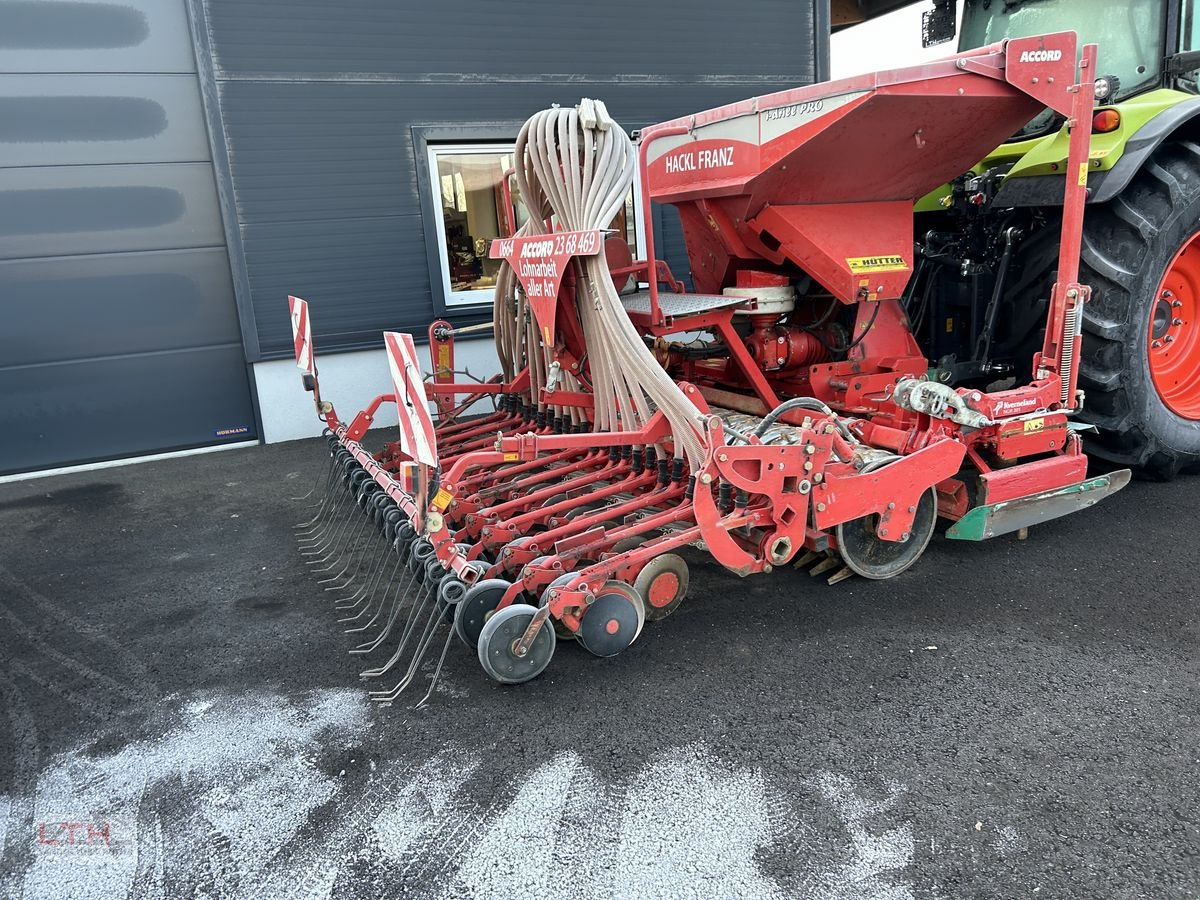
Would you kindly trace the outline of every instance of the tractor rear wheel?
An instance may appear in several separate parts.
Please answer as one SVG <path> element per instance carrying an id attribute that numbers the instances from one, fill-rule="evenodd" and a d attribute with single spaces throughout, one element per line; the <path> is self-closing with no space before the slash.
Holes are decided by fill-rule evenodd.
<path id="1" fill-rule="evenodd" d="M 1174 141 L 1159 147 L 1125 189 L 1110 203 L 1088 207 L 1085 215 L 1080 280 L 1092 287 L 1092 298 L 1085 306 L 1078 382 L 1086 397 L 1080 420 L 1097 426 L 1099 433 L 1088 438 L 1088 452 L 1111 463 L 1137 467 L 1152 477 L 1167 480 L 1200 462 L 1200 144 Z M 1046 230 L 1025 242 L 1023 284 L 1041 281 L 1042 313 L 1057 262 L 1054 251 L 1057 237 Z M 1040 267 L 1044 275 L 1038 279 L 1033 270 Z"/>

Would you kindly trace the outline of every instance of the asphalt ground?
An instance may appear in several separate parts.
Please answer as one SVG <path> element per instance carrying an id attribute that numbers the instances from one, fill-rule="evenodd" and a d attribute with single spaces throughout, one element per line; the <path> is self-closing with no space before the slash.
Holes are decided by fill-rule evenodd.
<path id="1" fill-rule="evenodd" d="M 455 644 L 430 709 L 373 708 L 357 675 L 365 666 L 299 554 L 291 529 L 323 456 L 320 442 L 303 441 L 0 486 L 0 897 L 473 897 L 1200 898 L 1199 653 L 1200 477 L 1167 485 L 1137 482 L 1092 510 L 1033 529 L 1025 542 L 1008 536 L 978 545 L 935 538 L 917 567 L 892 582 L 847 581 L 833 587 L 794 570 L 739 580 L 710 562 L 693 565 L 690 599 L 620 656 L 603 661 L 562 643 L 545 676 L 520 687 L 492 684 L 466 649 Z"/>

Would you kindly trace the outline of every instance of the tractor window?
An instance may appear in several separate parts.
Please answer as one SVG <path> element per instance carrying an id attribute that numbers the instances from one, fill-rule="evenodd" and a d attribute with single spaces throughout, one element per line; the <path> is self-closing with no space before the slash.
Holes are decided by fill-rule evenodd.
<path id="1" fill-rule="evenodd" d="M 1097 74 L 1117 75 L 1121 85 L 1119 96 L 1126 96 L 1149 83 L 1158 82 L 1164 53 L 1161 46 L 1165 0 L 1142 0 L 1107 6 L 1100 15 L 1093 0 L 968 0 L 964 13 L 960 49 L 964 50 L 998 42 L 1005 39 L 1068 30 L 1077 31 L 1081 44 L 1094 43 L 1099 45 Z"/>
<path id="2" fill-rule="evenodd" d="M 1191 0 L 1183 4 L 1180 15 L 1181 19 L 1178 52 L 1186 52 L 1200 50 L 1200 0 Z M 1178 74 L 1176 86 L 1183 90 L 1200 94 L 1200 71 L 1192 70 Z"/>
<path id="3" fill-rule="evenodd" d="M 1193 0 L 1184 4 L 1181 12 L 1182 18 L 1180 33 L 1180 42 L 1179 51 L 1184 52 L 1200 49 L 1200 7 L 1200 0 Z"/>

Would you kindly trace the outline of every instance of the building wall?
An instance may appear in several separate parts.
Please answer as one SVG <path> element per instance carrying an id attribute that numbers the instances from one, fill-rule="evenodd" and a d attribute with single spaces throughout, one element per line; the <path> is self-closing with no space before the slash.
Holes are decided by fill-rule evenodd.
<path id="1" fill-rule="evenodd" d="M 527 115 L 552 103 L 573 104 L 585 95 L 602 99 L 627 130 L 817 78 L 827 47 L 827 3 L 768 0 L 742 6 L 714 0 L 614 0 L 595 8 L 537 0 L 400 3 L 388 0 L 191 0 L 196 33 L 211 64 L 210 121 L 227 149 L 234 256 L 248 357 L 253 365 L 266 440 L 314 435 L 320 427 L 298 386 L 284 299 L 290 292 L 309 300 L 324 394 L 351 415 L 386 385 L 386 362 L 380 348 L 383 329 L 413 331 L 419 339 L 432 319 L 443 313 L 440 282 L 431 283 L 433 224 L 422 213 L 422 136 L 432 132 L 456 141 L 512 141 Z M 667 208 L 657 222 L 660 252 L 685 277 L 687 261 L 674 212 Z M 459 342 L 457 357 L 481 377 L 498 368 L 489 340 Z M 457 310 L 445 316 L 462 325 L 488 318 L 489 312 Z"/>
<path id="2" fill-rule="evenodd" d="M 298 370 L 290 358 L 258 362 L 254 367 L 262 418 L 263 438 L 269 444 L 319 435 L 323 426 L 315 414 L 310 395 L 302 392 Z M 375 396 L 391 390 L 386 352 L 382 348 L 327 354 L 318 358 L 319 373 L 323 399 L 334 399 L 339 416 L 348 418 L 368 406 Z M 492 341 L 488 338 L 455 341 L 455 365 L 484 380 L 497 373 L 499 368 Z M 383 404 L 379 410 L 372 427 L 390 427 L 398 425 L 395 404 Z M 417 347 L 420 360 L 427 371 L 433 368 L 428 360 L 428 347 Z M 470 412 L 490 412 L 490 404 L 482 403 Z"/>
<path id="3" fill-rule="evenodd" d="M 632 128 L 789 85 L 813 82 L 826 28 L 810 3 L 778 0 L 733 5 L 722 0 L 616 1 L 590 6 L 523 0 L 463 0 L 457 3 L 398 3 L 393 0 L 195 0 L 209 45 L 221 122 L 227 142 L 238 233 L 244 250 L 247 291 L 255 332 L 246 339 L 251 360 L 288 355 L 291 342 L 284 297 L 298 293 L 310 302 L 318 351 L 377 347 L 384 328 L 423 331 L 435 313 L 427 250 L 429 223 L 422 221 L 414 126 L 487 127 L 512 138 L 527 115 L 551 103 L 574 104 L 582 95 L 602 98 L 622 125 Z M 667 241 L 685 271 L 678 241 Z"/>
<path id="4" fill-rule="evenodd" d="M 0 474 L 257 437 L 248 381 L 184 0 L 112 0 L 108 2 L 0 2 L 0 396 Z"/>
<path id="5" fill-rule="evenodd" d="M 510 141 L 528 114 L 551 103 L 598 96 L 628 129 L 817 78 L 827 45 L 828 1 L 765 0 L 739 5 L 716 0 L 615 0 L 593 7 L 542 0 L 461 0 L 457 4 L 365 0 L 23 0 L 0 3 L 0 389 L 7 400 L 0 415 L 0 472 L 28 470 L 258 437 L 275 440 L 315 433 L 317 423 L 297 385 L 284 299 L 291 292 L 310 300 L 326 390 L 350 414 L 388 383 L 379 334 L 387 328 L 422 332 L 438 310 L 439 284 L 431 284 L 431 224 L 423 215 L 418 132 Z M 661 253 L 686 277 L 686 256 L 670 209 L 655 222 Z M 496 368 L 488 340 L 461 343 L 458 357 L 482 377 Z M 461 325 L 487 317 L 479 309 L 450 316 Z"/>

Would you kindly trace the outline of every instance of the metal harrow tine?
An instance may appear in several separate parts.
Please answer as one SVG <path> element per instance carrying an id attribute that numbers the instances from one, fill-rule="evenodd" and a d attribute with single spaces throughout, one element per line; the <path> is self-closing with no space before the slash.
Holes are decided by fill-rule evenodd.
<path id="1" fill-rule="evenodd" d="M 377 569 L 382 566 L 388 547 L 388 543 L 376 520 L 370 521 L 375 528 L 369 529 L 360 546 L 353 551 L 344 568 L 349 570 L 344 582 L 326 587 L 325 590 L 341 592 L 347 590 L 361 574 L 365 574 L 364 587 L 374 575 Z M 334 579 L 326 579 L 318 583 L 324 584 Z M 377 552 L 381 543 L 384 553 Z M 358 553 L 358 558 L 354 559 L 354 553 Z M 356 596 L 361 588 L 355 591 Z"/>
<path id="2" fill-rule="evenodd" d="M 330 504 L 331 498 L 337 497 L 340 501 L 340 496 L 337 491 L 337 474 L 338 468 L 335 455 L 331 453 L 325 481 L 325 486 L 321 501 L 317 505 L 318 509 L 311 519 L 297 524 L 293 527 L 298 530 L 305 530 L 314 525 L 321 517 Z"/>
<path id="3" fill-rule="evenodd" d="M 370 544 L 371 530 L 368 526 L 370 522 L 362 522 L 358 527 L 343 551 L 345 558 L 341 570 L 336 574 L 317 581 L 318 585 L 332 585 L 324 589 L 328 591 L 342 590 L 346 584 L 336 584 L 344 578 L 348 579 L 346 585 L 353 580 L 352 567 L 356 567 L 356 555 L 366 549 L 364 544 Z"/>
<path id="4" fill-rule="evenodd" d="M 406 589 L 412 586 L 417 576 L 413 575 L 402 583 L 393 598 L 387 618 L 381 631 L 374 639 L 359 645 L 350 651 L 352 653 L 365 654 L 370 652 L 382 642 L 391 632 L 399 616 L 400 611 L 404 606 Z M 412 598 L 412 602 L 403 635 L 407 635 L 409 622 L 422 597 L 424 586 L 419 586 Z M 383 610 L 383 603 L 368 622 L 358 628 L 347 630 L 350 632 L 359 633 L 371 627 L 378 619 Z"/>
<path id="5" fill-rule="evenodd" d="M 398 646 L 394 654 L 383 666 L 360 673 L 360 677 L 366 678 L 379 676 L 386 673 L 397 662 L 413 631 L 413 626 L 417 619 L 417 612 L 423 607 L 428 591 L 428 586 L 422 585 L 415 597 Z M 380 644 L 390 633 L 398 616 L 399 605 L 396 605 L 385 626 L 379 635 L 367 645 L 359 645 L 368 649 L 356 649 L 360 653 L 368 653 Z"/>
<path id="6" fill-rule="evenodd" d="M 435 602 L 420 642 L 407 671 L 402 679 L 390 691 L 370 691 L 370 698 L 385 705 L 395 701 L 404 690 L 409 686 L 425 655 L 435 633 L 442 615 Z"/>
<path id="7" fill-rule="evenodd" d="M 321 507 L 313 517 L 306 521 L 293 526 L 298 540 L 302 542 L 306 541 L 328 524 L 333 513 L 341 505 L 345 490 L 337 484 L 337 479 L 333 477 L 328 486 Z"/>
<path id="8" fill-rule="evenodd" d="M 395 553 L 390 554 L 386 552 L 377 555 L 371 571 L 370 571 L 361 588 L 348 598 L 343 598 L 334 604 L 336 610 L 342 611 L 355 609 L 365 601 L 368 608 L 381 580 L 382 573 L 386 568 L 389 557 L 396 557 L 389 577 L 390 581 L 401 561 Z"/>
<path id="9" fill-rule="evenodd" d="M 377 578 L 375 583 L 366 595 L 350 604 L 335 604 L 335 610 L 355 614 L 337 618 L 340 625 L 359 621 L 375 607 L 375 597 L 379 590 L 380 585 L 387 584 L 379 605 L 379 611 L 386 605 L 387 598 L 390 592 L 390 586 L 393 582 L 400 562 L 396 561 L 386 579 Z M 367 628 L 378 618 L 378 610 L 366 624 Z M 347 627 L 346 632 L 355 630 Z"/>
<path id="10" fill-rule="evenodd" d="M 450 624 L 447 634 L 439 659 L 431 678 L 429 687 L 422 699 L 415 704 L 414 709 L 421 709 L 428 703 L 434 691 L 455 635 L 454 628 Z M 380 700 L 381 705 L 387 706 L 387 702 Z"/>
<path id="11" fill-rule="evenodd" d="M 412 583 L 416 576 L 410 573 L 407 578 L 402 578 L 396 586 L 389 615 L 389 623 L 398 615 L 398 611 L 403 602 L 405 591 Z M 379 606 L 369 620 L 359 627 L 345 629 L 346 633 L 360 633 L 367 630 L 377 622 L 387 604 L 389 592 L 385 590 Z M 369 605 L 351 621 L 360 617 L 370 609 Z M 364 650 L 358 652 L 370 652 Z"/>
<path id="12" fill-rule="evenodd" d="M 334 543 L 330 552 L 326 553 L 320 560 L 309 561 L 309 565 L 318 565 L 324 563 L 324 567 L 312 570 L 314 574 L 322 574 L 332 571 L 339 563 L 342 557 L 359 536 L 365 524 L 364 518 L 357 515 L 357 504 L 353 504 L 347 518 L 348 526 L 342 529 L 342 534 Z"/>
<path id="13" fill-rule="evenodd" d="M 328 511 L 320 522 L 306 533 L 298 536 L 302 551 L 307 551 L 322 545 L 332 533 L 330 529 L 335 527 L 333 523 L 345 521 L 338 517 L 343 515 L 347 499 L 351 494 L 344 486 L 337 494 L 337 500 L 330 506 Z"/>
<path id="14" fill-rule="evenodd" d="M 318 473 L 317 477 L 309 491 L 304 495 L 290 498 L 291 501 L 298 502 L 306 500 L 314 494 L 323 481 L 328 479 L 328 475 L 332 471 L 334 454 L 331 449 L 328 455 L 327 461 L 324 467 Z M 318 500 L 318 503 L 310 504 L 309 508 L 320 505 Z"/>
<path id="15" fill-rule="evenodd" d="M 328 563 L 339 558 L 348 544 L 357 534 L 362 525 L 362 521 L 357 515 L 357 505 L 351 501 L 347 510 L 344 514 L 344 521 L 335 533 L 330 541 L 325 544 L 325 549 L 321 552 L 322 560 L 310 561 L 308 565 L 318 564 L 322 562 Z M 313 570 L 317 573 L 330 570 L 326 568 Z"/>
<path id="16" fill-rule="evenodd" d="M 318 534 L 312 541 L 306 543 L 303 553 L 308 556 L 323 556 L 340 542 L 342 535 L 354 520 L 353 509 L 353 504 L 343 501 L 333 510 L 331 515 Z"/>

